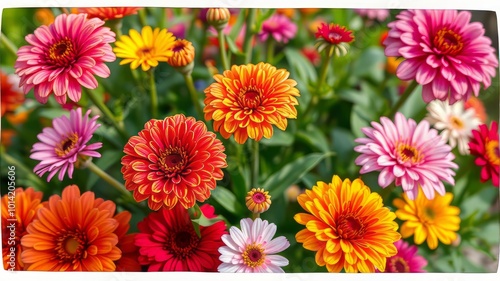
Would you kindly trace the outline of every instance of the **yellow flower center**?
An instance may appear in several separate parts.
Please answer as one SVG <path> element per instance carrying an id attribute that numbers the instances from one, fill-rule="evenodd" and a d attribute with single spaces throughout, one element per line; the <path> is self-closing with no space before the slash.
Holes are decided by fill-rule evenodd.
<path id="1" fill-rule="evenodd" d="M 59 157 L 63 157 L 67 155 L 74 148 L 77 143 L 79 139 L 78 135 L 76 133 L 72 133 L 67 137 L 57 144 L 55 148 L 55 152 Z"/>
<path id="2" fill-rule="evenodd" d="M 462 40 L 462 36 L 449 29 L 446 26 L 438 31 L 434 37 L 433 44 L 434 42 L 434 47 L 438 49 L 443 55 L 455 55 L 459 54 L 462 50 L 464 45 Z"/>
<path id="3" fill-rule="evenodd" d="M 451 117 L 450 118 L 450 123 L 455 129 L 460 130 L 464 128 L 464 124 L 462 120 L 461 119 L 456 117 L 457 116 L 453 116 Z"/>
<path id="4" fill-rule="evenodd" d="M 366 231 L 365 225 L 362 220 L 358 217 L 352 214 L 345 215 L 341 215 L 339 219 L 337 225 L 337 232 L 339 236 L 343 239 L 353 240 L 362 238 Z"/>
<path id="5" fill-rule="evenodd" d="M 75 57 L 75 53 L 73 44 L 70 39 L 66 37 L 55 43 L 49 48 L 48 55 L 49 59 L 56 65 L 63 66 L 67 65 L 73 61 Z"/>
<path id="6" fill-rule="evenodd" d="M 254 268 L 259 266 L 263 264 L 265 260 L 265 256 L 263 247 L 259 244 L 257 244 L 253 243 L 253 244 L 248 245 L 242 255 L 244 264 L 248 266 L 249 267 Z"/>
<path id="7" fill-rule="evenodd" d="M 406 273 L 410 272 L 410 269 L 408 263 L 401 257 L 393 257 L 389 259 L 389 263 L 388 266 L 389 272 L 398 273 Z"/>
<path id="8" fill-rule="evenodd" d="M 87 245 L 86 240 L 86 235 L 79 230 L 72 231 L 63 231 L 61 235 L 56 238 L 56 246 L 55 248 L 56 254 L 60 260 L 64 261 L 67 260 L 72 260 L 84 258 L 86 257 L 85 249 Z"/>
<path id="9" fill-rule="evenodd" d="M 486 150 L 486 155 L 491 164 L 496 165 L 500 165 L 500 159 L 499 146 L 499 142 L 496 140 L 491 140 L 487 139 L 486 142 L 485 146 Z"/>
<path id="10" fill-rule="evenodd" d="M 397 146 L 397 150 L 398 160 L 399 160 L 404 163 L 418 164 L 422 160 L 423 156 L 416 148 L 410 145 L 406 144 L 400 144 Z"/>
<path id="11" fill-rule="evenodd" d="M 172 254 L 177 258 L 183 259 L 188 258 L 191 254 L 198 246 L 200 239 L 194 231 L 195 230 L 186 228 L 181 230 L 174 233 L 169 237 L 164 245 L 164 249 L 168 251 Z"/>
<path id="12" fill-rule="evenodd" d="M 187 162 L 187 156 L 185 151 L 180 148 L 170 148 L 163 152 L 160 156 L 158 162 L 159 167 L 165 172 L 170 173 L 178 172 L 182 171 L 185 166 Z"/>

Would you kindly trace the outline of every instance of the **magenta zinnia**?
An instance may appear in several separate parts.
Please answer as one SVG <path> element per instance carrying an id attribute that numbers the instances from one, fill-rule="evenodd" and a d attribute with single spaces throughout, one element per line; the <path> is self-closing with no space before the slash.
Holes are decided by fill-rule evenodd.
<path id="1" fill-rule="evenodd" d="M 469 143 L 470 153 L 476 157 L 475 164 L 481 167 L 481 182 L 485 182 L 491 178 L 494 186 L 499 187 L 500 154 L 499 151 L 499 141 L 498 124 L 496 121 L 492 121 L 489 129 L 486 124 L 481 124 L 477 130 L 473 130 L 472 133 L 473 137 Z"/>
<path id="2" fill-rule="evenodd" d="M 102 147 L 102 143 L 98 142 L 92 144 L 88 144 L 94 133 L 100 126 L 96 121 L 99 116 L 89 118 L 90 110 L 82 117 L 82 109 L 70 110 L 70 117 L 63 116 L 53 119 L 53 127 L 44 128 L 42 132 L 37 136 L 40 141 L 34 144 L 32 148 L 30 158 L 36 160 L 42 161 L 34 167 L 34 171 L 37 175 L 41 176 L 49 171 L 47 182 L 59 171 L 58 179 L 62 181 L 65 174 L 67 171 L 69 178 L 72 178 L 74 167 L 84 162 L 89 157 L 98 157 L 102 156 L 96 150 Z"/>
<path id="3" fill-rule="evenodd" d="M 95 89 L 98 83 L 94 75 L 105 78 L 110 75 L 110 71 L 104 62 L 113 62 L 116 58 L 109 43 L 115 42 L 115 34 L 107 27 L 103 27 L 104 21 L 97 18 L 88 19 L 86 14 L 61 14 L 56 18 L 54 23 L 48 26 L 41 26 L 35 30 L 33 34 L 29 34 L 25 38 L 29 45 L 19 48 L 17 53 L 18 57 L 15 65 L 16 73 L 21 77 L 20 85 L 26 95 L 33 88 L 35 97 L 40 103 L 46 103 L 50 94 L 54 93 L 57 103 L 65 104 L 67 96 L 74 102 L 78 102 L 81 97 L 81 86 L 90 89 Z"/>
<path id="4" fill-rule="evenodd" d="M 220 221 L 206 227 L 200 225 L 200 236 L 196 233 L 187 211 L 182 206 L 178 205 L 171 209 L 163 208 L 157 212 L 150 213 L 143 221 L 138 224 L 139 232 L 135 238 L 135 245 L 139 247 L 139 262 L 144 265 L 148 265 L 148 271 L 186 271 L 209 272 L 217 271 L 217 267 L 220 263 L 219 258 L 218 248 L 223 245 L 221 238 L 224 233 L 226 228 L 224 222 Z M 209 205 L 204 205 L 199 208 L 206 218 L 214 218 L 215 216 L 213 207 Z"/>
<path id="5" fill-rule="evenodd" d="M 394 244 L 397 250 L 397 254 L 391 257 L 387 258 L 385 270 L 386 273 L 420 273 L 427 271 L 423 269 L 428 263 L 426 259 L 417 253 L 418 249 L 415 245 L 410 245 L 402 239 L 395 242 Z"/>
<path id="6" fill-rule="evenodd" d="M 282 43 L 286 43 L 296 35 L 297 31 L 297 27 L 295 23 L 290 20 L 287 16 L 279 14 L 275 14 L 263 22 L 261 31 L 258 35 L 260 40 L 264 42 L 269 38 L 267 37 L 271 37 L 277 42 Z"/>
<path id="7" fill-rule="evenodd" d="M 121 161 L 123 166 L 121 170 L 124 176 L 126 189 L 133 191 L 134 199 L 139 202 L 147 199 L 149 208 L 153 210 L 158 210 L 163 206 L 171 209 L 177 204 L 181 204 L 185 208 L 192 208 L 197 201 L 202 202 L 209 198 L 212 190 L 216 188 L 216 180 L 221 180 L 223 176 L 222 168 L 227 166 L 223 146 L 214 133 L 208 131 L 206 126 L 202 121 L 197 121 L 192 117 L 187 118 L 181 114 L 171 117 L 167 117 L 163 120 L 151 120 L 146 123 L 144 129 L 139 132 L 138 136 L 131 137 L 124 148 L 125 155 Z"/>
<path id="8" fill-rule="evenodd" d="M 480 84 L 483 83 L 486 90 L 491 84 L 491 78 L 495 76 L 498 65 L 498 60 L 495 54 L 495 50 L 491 45 L 491 40 L 484 36 L 485 30 L 480 22 L 470 23 L 471 13 L 467 11 L 459 12 L 455 10 L 410 10 L 402 12 L 397 16 L 397 20 L 388 24 L 390 30 L 387 38 L 384 42 L 386 56 L 406 58 L 397 68 L 397 76 L 403 80 L 414 80 L 423 86 L 422 91 L 423 100 L 427 103 L 434 99 L 445 100 L 449 98 L 450 105 L 459 100 L 466 100 L 473 94 L 478 97 L 480 89 Z"/>
<path id="9" fill-rule="evenodd" d="M 413 200 L 418 192 L 418 186 L 421 186 L 426 197 L 430 199 L 434 198 L 435 190 L 442 195 L 446 194 L 443 181 L 453 185 L 455 172 L 451 168 L 458 169 L 457 165 L 452 161 L 455 157 L 451 152 L 451 148 L 438 134 L 437 130 L 430 128 L 428 121 L 424 120 L 418 124 L 412 119 L 408 119 L 402 114 L 397 112 L 394 123 L 387 117 L 380 117 L 381 123 L 371 122 L 373 128 L 369 127 L 361 129 L 367 137 L 354 140 L 361 144 L 354 149 L 361 154 L 354 162 L 362 167 L 360 173 L 366 173 L 374 171 L 381 171 L 377 181 L 383 189 L 394 181 L 397 186 L 401 186 L 409 198 Z"/>

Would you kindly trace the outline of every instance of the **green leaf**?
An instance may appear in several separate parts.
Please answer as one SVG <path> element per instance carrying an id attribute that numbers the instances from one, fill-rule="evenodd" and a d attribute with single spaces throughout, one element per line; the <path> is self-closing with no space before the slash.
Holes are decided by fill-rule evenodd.
<path id="1" fill-rule="evenodd" d="M 270 176 L 263 185 L 263 189 L 271 191 L 270 192 L 271 197 L 277 198 L 284 192 L 286 188 L 298 182 L 303 176 L 317 165 L 321 161 L 326 157 L 333 155 L 332 153 L 313 153 L 306 156 L 301 157 L 286 165 L 278 171 Z"/>
<path id="2" fill-rule="evenodd" d="M 226 41 L 228 45 L 230 51 L 235 55 L 240 56 L 244 56 L 244 53 L 240 52 L 237 46 L 231 37 L 227 36 L 225 36 Z"/>
<path id="3" fill-rule="evenodd" d="M 287 132 L 276 129 L 273 134 L 272 138 L 268 139 L 264 138 L 261 140 L 261 144 L 262 143 L 269 146 L 289 146 L 293 143 L 294 139 L 293 135 Z"/>
<path id="4" fill-rule="evenodd" d="M 310 61 L 305 58 L 299 50 L 291 48 L 285 48 L 284 52 L 288 62 L 290 65 L 296 72 L 300 79 L 308 83 L 312 81 L 317 81 L 317 76 L 316 71 L 314 67 Z"/>
<path id="5" fill-rule="evenodd" d="M 328 153 L 326 152 L 330 152 L 329 144 L 327 139 L 321 130 L 313 124 L 308 124 L 306 130 L 297 132 L 297 137 L 299 137 L 309 144 L 309 146 L 318 149 L 323 152 Z"/>
<path id="6" fill-rule="evenodd" d="M 223 207 L 228 211 L 233 214 L 237 215 L 243 213 L 244 209 L 242 205 L 231 191 L 221 186 L 217 186 L 212 192 L 211 198 L 215 200 Z"/>
<path id="7" fill-rule="evenodd" d="M 370 47 L 364 50 L 358 59 L 354 61 L 351 74 L 355 76 L 370 77 L 374 80 L 379 82 L 383 80 L 384 75 L 383 66 L 386 60 L 383 49 L 379 47 Z"/>
<path id="8" fill-rule="evenodd" d="M 102 157 L 96 160 L 95 163 L 98 166 L 103 170 L 105 170 L 120 160 L 123 154 L 121 151 L 113 150 L 107 150 L 102 153 Z M 90 175 L 87 182 L 87 187 L 86 185 L 87 190 L 91 190 L 93 186 L 97 181 L 100 178 L 94 173 L 90 173 Z"/>

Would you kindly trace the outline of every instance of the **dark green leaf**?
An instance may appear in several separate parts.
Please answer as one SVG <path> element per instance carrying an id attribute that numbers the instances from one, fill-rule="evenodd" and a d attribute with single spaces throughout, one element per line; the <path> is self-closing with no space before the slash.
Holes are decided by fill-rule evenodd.
<path id="1" fill-rule="evenodd" d="M 215 200 L 223 207 L 228 211 L 233 214 L 241 214 L 244 210 L 243 206 L 242 205 L 231 191 L 221 186 L 217 186 L 212 192 L 211 198 Z"/>
<path id="2" fill-rule="evenodd" d="M 102 157 L 96 160 L 95 159 L 95 164 L 101 168 L 102 170 L 106 170 L 107 169 L 111 166 L 119 161 L 123 155 L 124 154 L 120 151 L 112 150 L 107 150 L 102 153 Z M 94 173 L 90 173 L 87 183 L 87 190 L 91 190 L 93 186 L 97 181 L 99 179 L 97 175 Z"/>

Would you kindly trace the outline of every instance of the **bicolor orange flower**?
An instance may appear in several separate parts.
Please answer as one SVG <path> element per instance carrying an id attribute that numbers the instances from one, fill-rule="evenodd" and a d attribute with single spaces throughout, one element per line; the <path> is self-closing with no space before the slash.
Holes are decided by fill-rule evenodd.
<path id="1" fill-rule="evenodd" d="M 138 272 L 142 269 L 138 259 L 139 255 L 139 248 L 135 244 L 135 237 L 138 233 L 133 233 L 127 234 L 130 227 L 130 220 L 132 216 L 130 212 L 124 211 L 114 216 L 114 219 L 118 221 L 119 224 L 114 233 L 118 236 L 118 240 L 117 247 L 121 250 L 122 254 L 121 258 L 115 262 L 116 266 L 116 271 Z"/>
<path id="2" fill-rule="evenodd" d="M 120 223 L 113 216 L 116 209 L 115 203 L 98 198 L 96 199 L 94 193 L 89 191 L 81 194 L 77 185 L 71 185 L 63 189 L 62 196 L 54 195 L 49 198 L 47 205 L 38 210 L 37 217 L 27 228 L 27 234 L 20 240 L 24 250 L 20 256 L 25 266 L 24 270 L 47 271 L 114 271 L 116 267 L 114 262 L 121 258 L 121 250 L 117 247 L 118 237 L 115 232 Z"/>
<path id="3" fill-rule="evenodd" d="M 270 208 L 271 204 L 271 196 L 269 195 L 269 191 L 265 191 L 264 189 L 260 188 L 252 188 L 247 194 L 245 200 L 247 208 L 253 213 L 262 213 L 266 211 Z"/>
<path id="4" fill-rule="evenodd" d="M 352 182 L 348 179 L 342 181 L 338 176 L 334 175 L 331 183 L 319 182 L 313 188 L 298 196 L 298 202 L 307 213 L 299 213 L 294 216 L 295 221 L 307 227 L 296 234 L 297 242 L 302 243 L 305 249 L 316 251 L 315 260 L 319 266 L 326 266 L 329 272 L 340 272 L 343 268 L 347 272 L 366 272 L 385 271 L 387 257 L 395 256 L 397 252 L 394 242 L 399 240 L 401 236 L 397 231 L 398 225 L 394 220 L 397 216 L 383 205 L 382 198 L 377 193 L 373 192 L 359 178 Z"/>
<path id="5" fill-rule="evenodd" d="M 397 198 L 393 201 L 394 206 L 399 209 L 395 213 L 398 218 L 404 221 L 401 227 L 400 231 L 403 238 L 409 237 L 413 235 L 415 244 L 419 245 L 426 241 L 431 250 L 438 248 L 438 240 L 444 244 L 449 245 L 457 239 L 457 232 L 460 227 L 460 209 L 455 206 L 449 206 L 453 198 L 453 194 L 448 192 L 443 196 L 438 194 L 431 200 L 427 199 L 420 187 L 415 201 L 410 199 L 403 193 L 403 199 Z"/>
<path id="6" fill-rule="evenodd" d="M 90 19 L 95 17 L 105 21 L 108 20 L 120 19 L 125 17 L 129 15 L 135 14 L 142 8 L 132 7 L 92 7 L 87 8 L 78 8 L 78 13 L 87 13 Z"/>
<path id="7" fill-rule="evenodd" d="M 23 270 L 24 264 L 19 257 L 22 253 L 22 249 L 20 241 L 22 236 L 26 235 L 26 229 L 36 216 L 37 210 L 43 207 L 42 200 L 43 193 L 30 187 L 25 190 L 22 188 L 16 188 L 13 193 L 8 193 L 1 198 L 1 214 L 2 236 L 2 250 L 3 264 L 5 271 L 12 268 L 15 270 Z M 16 251 L 11 251 L 12 246 Z"/>
<path id="8" fill-rule="evenodd" d="M 202 202 L 209 198 L 212 190 L 216 188 L 216 181 L 223 178 L 222 168 L 227 166 L 224 146 L 214 133 L 208 131 L 206 126 L 202 121 L 197 121 L 192 117 L 186 118 L 182 113 L 160 120 L 151 120 L 146 123 L 144 129 L 139 132 L 137 136 L 131 137 L 124 148 L 125 155 L 121 160 L 126 189 L 133 191 L 134 199 L 139 202 L 147 199 L 149 208 L 156 211 L 163 206 L 171 209 L 180 203 L 185 209 L 193 207 L 196 201 Z"/>
<path id="9" fill-rule="evenodd" d="M 2 71 L 0 71 L 0 82 L 1 90 L 0 88 L 1 98 L 1 106 L 0 104 L 1 116 L 3 117 L 5 113 L 13 113 L 18 106 L 22 105 L 25 99 L 24 95 L 21 89 L 17 85 L 19 82 L 19 78 L 17 78 L 17 75 L 8 75 Z"/>
<path id="10" fill-rule="evenodd" d="M 233 64 L 232 68 L 214 76 L 215 81 L 205 91 L 206 95 L 204 112 L 206 120 L 214 120 L 213 126 L 215 131 L 219 131 L 223 137 L 227 139 L 233 134 L 237 143 L 243 144 L 249 138 L 259 141 L 262 137 L 271 138 L 273 134 L 273 125 L 284 131 L 288 125 L 287 118 L 297 118 L 297 111 L 295 107 L 298 103 L 296 97 L 300 96 L 296 81 L 288 78 L 290 73 L 284 69 L 278 69 L 270 64 L 261 62 L 256 65 L 250 64 L 237 66 Z"/>

